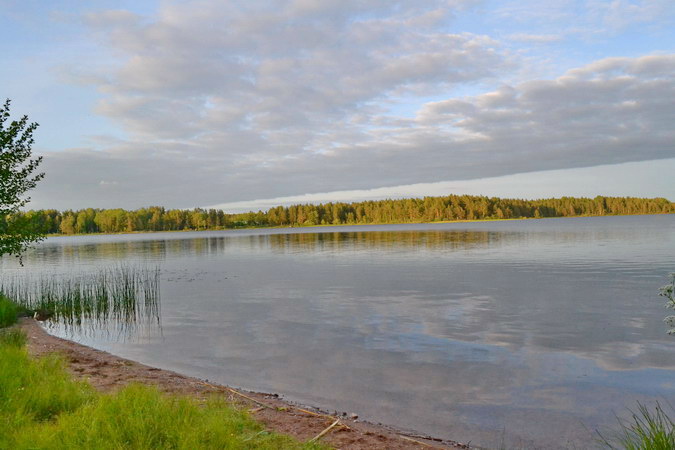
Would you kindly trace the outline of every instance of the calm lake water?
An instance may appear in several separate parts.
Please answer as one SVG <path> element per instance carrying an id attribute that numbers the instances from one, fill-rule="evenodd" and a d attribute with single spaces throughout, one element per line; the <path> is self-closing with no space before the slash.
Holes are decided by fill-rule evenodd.
<path id="1" fill-rule="evenodd" d="M 49 238 L 25 256 L 25 268 L 19 268 L 13 258 L 2 259 L 2 273 L 63 273 L 128 262 L 161 268 L 161 329 L 144 329 L 130 335 L 53 327 L 54 333 L 148 364 L 247 389 L 280 393 L 287 399 L 328 409 L 358 413 L 361 418 L 486 447 L 590 447 L 594 431 L 616 427 L 615 413 L 622 416 L 639 401 L 669 400 L 675 405 L 675 338 L 666 335 L 664 299 L 656 295 L 675 267 L 675 215 L 660 215 L 469 223 L 195 232 Z"/>

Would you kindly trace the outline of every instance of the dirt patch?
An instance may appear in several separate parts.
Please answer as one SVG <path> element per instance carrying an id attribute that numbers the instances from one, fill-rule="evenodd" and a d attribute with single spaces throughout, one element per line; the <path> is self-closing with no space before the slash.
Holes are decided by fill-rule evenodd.
<path id="1" fill-rule="evenodd" d="M 163 391 L 187 395 L 202 399 L 217 393 L 224 396 L 238 408 L 249 410 L 253 416 L 270 430 L 293 436 L 302 441 L 311 439 L 326 431 L 319 439 L 337 449 L 392 449 L 451 448 L 470 448 L 463 444 L 403 433 L 391 428 L 359 421 L 353 418 L 332 416 L 318 410 L 298 405 L 279 399 L 277 395 L 236 390 L 222 385 L 215 385 L 196 378 L 184 376 L 174 372 L 151 367 L 82 345 L 50 335 L 34 319 L 22 319 L 20 326 L 28 335 L 28 348 L 31 355 L 38 356 L 50 353 L 60 353 L 68 360 L 70 372 L 77 378 L 86 378 L 92 386 L 101 391 L 111 391 L 133 382 L 156 385 Z"/>

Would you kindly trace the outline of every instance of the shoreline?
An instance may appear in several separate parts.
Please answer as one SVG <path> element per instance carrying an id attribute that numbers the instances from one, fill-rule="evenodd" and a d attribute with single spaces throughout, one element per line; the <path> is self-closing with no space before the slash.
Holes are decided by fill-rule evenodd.
<path id="1" fill-rule="evenodd" d="M 302 441 L 306 441 L 321 435 L 320 441 L 338 449 L 413 449 L 434 448 L 439 449 L 460 448 L 465 449 L 472 448 L 465 444 L 420 435 L 410 431 L 402 431 L 386 425 L 369 423 L 346 415 L 335 416 L 310 406 L 300 405 L 282 398 L 277 394 L 253 392 L 212 383 L 168 370 L 152 367 L 74 342 L 51 335 L 32 318 L 22 318 L 18 325 L 28 336 L 27 349 L 32 358 L 51 353 L 61 353 L 68 363 L 68 370 L 75 379 L 86 379 L 97 390 L 104 392 L 113 391 L 127 384 L 134 383 L 155 385 L 163 392 L 186 395 L 201 399 L 215 394 L 223 396 L 237 408 L 248 409 L 253 418 L 275 432 L 292 436 Z"/>
<path id="2" fill-rule="evenodd" d="M 400 222 L 337 224 L 323 224 L 290 226 L 289 225 L 250 227 L 216 228 L 210 228 L 194 230 L 190 229 L 174 230 L 144 230 L 113 232 L 77 233 L 70 234 L 56 233 L 47 233 L 45 237 L 100 236 L 148 234 L 167 233 L 178 233 L 224 231 L 253 230 L 266 230 L 322 228 L 339 227 L 398 225 L 431 225 L 446 224 L 465 223 L 470 224 L 474 223 L 497 222 L 520 221 L 556 219 L 567 219 L 601 217 L 625 217 L 640 216 L 663 215 L 675 215 L 675 213 L 641 213 L 637 214 L 615 214 L 593 215 L 581 215 L 558 217 L 539 217 L 497 218 L 493 218 L 466 220 L 454 220 L 423 222 Z"/>

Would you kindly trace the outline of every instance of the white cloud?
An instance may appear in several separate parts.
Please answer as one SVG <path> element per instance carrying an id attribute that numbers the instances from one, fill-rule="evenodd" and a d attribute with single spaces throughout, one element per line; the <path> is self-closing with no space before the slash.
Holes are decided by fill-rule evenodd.
<path id="1" fill-rule="evenodd" d="M 264 210 L 281 205 L 287 206 L 297 204 L 339 202 L 352 202 L 398 198 L 418 198 L 426 196 L 467 195 L 483 195 L 492 197 L 533 199 L 569 196 L 585 197 L 606 196 L 637 196 L 636 192 L 641 192 L 640 197 L 664 197 L 675 200 L 675 188 L 668 177 L 663 175 L 675 172 L 675 159 L 662 160 L 597 166 L 588 168 L 553 170 L 515 174 L 498 177 L 428 183 L 422 183 L 400 186 L 306 194 L 209 205 L 203 207 L 222 209 L 229 212 L 243 212 Z"/>
<path id="2" fill-rule="evenodd" d="M 448 32 L 446 25 L 452 11 L 448 6 L 463 3 L 436 0 L 417 7 L 407 2 L 275 2 L 249 2 L 245 8 L 209 3 L 189 3 L 164 7 L 157 21 L 143 25 L 118 11 L 88 15 L 87 20 L 96 30 L 106 32 L 116 52 L 127 55 L 120 68 L 106 76 L 89 75 L 88 80 L 100 80 L 99 89 L 107 95 L 97 108 L 97 112 L 118 121 L 137 139 L 188 139 L 213 130 L 250 131 L 268 140 L 294 133 L 293 147 L 311 147 L 315 128 L 328 127 L 336 121 L 347 122 L 360 112 L 368 112 L 369 103 L 406 92 L 436 94 L 458 84 L 492 77 L 509 64 L 496 42 L 484 36 Z"/>
<path id="3" fill-rule="evenodd" d="M 46 156 L 47 178 L 33 199 L 42 204 L 60 207 L 164 204 L 173 208 L 303 194 L 499 176 L 516 173 L 667 158 L 675 155 L 674 55 L 649 55 L 638 58 L 606 58 L 567 72 L 558 77 L 508 85 L 477 95 L 458 97 L 456 93 L 468 86 L 475 90 L 488 80 L 493 83 L 520 63 L 489 36 L 452 31 L 452 13 L 470 3 L 436 0 L 428 2 L 323 2 L 278 0 L 274 2 L 250 1 L 242 4 L 186 2 L 164 6 L 154 21 L 118 11 L 88 15 L 86 21 L 105 37 L 120 63 L 104 73 L 80 74 L 73 80 L 95 84 L 103 97 L 95 110 L 123 126 L 129 137 L 89 150 L 66 151 Z M 413 116 L 394 113 L 399 98 L 417 99 L 422 105 Z M 103 187 L 98 182 L 113 177 L 120 183 Z"/>
<path id="4" fill-rule="evenodd" d="M 525 42 L 535 43 L 539 44 L 543 44 L 561 41 L 564 37 L 562 35 L 550 34 L 538 34 L 519 33 L 515 33 L 507 36 L 507 38 L 511 40 Z"/>
<path id="5" fill-rule="evenodd" d="M 553 34 L 559 36 L 578 36 L 586 38 L 602 36 L 612 36 L 622 32 L 631 27 L 648 26 L 655 28 L 666 28 L 672 25 L 675 18 L 675 6 L 671 0 L 553 0 L 544 1 L 513 0 L 502 3 L 495 11 L 498 17 L 511 23 L 526 25 L 528 29 L 545 30 L 547 34 Z"/>

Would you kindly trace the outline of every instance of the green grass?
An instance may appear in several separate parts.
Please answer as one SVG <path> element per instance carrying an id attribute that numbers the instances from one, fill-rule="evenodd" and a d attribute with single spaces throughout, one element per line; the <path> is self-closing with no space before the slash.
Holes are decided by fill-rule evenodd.
<path id="1" fill-rule="evenodd" d="M 27 340 L 25 333 L 18 329 L 14 328 L 6 328 L 4 329 L 0 328 L 0 346 L 4 345 L 16 347 L 22 347 L 26 344 Z"/>
<path id="2" fill-rule="evenodd" d="M 303 444 L 289 437 L 268 432 L 244 412 L 235 409 L 223 400 L 215 397 L 203 403 L 189 397 L 173 396 L 161 393 L 156 388 L 142 385 L 131 385 L 114 394 L 99 394 L 87 382 L 75 381 L 66 373 L 63 359 L 55 355 L 31 360 L 25 348 L 25 335 L 16 329 L 0 330 L 0 449 L 271 449 L 324 448 L 318 444 Z"/>
<path id="3" fill-rule="evenodd" d="M 19 449 L 39 448 L 44 449 L 79 448 L 100 449 L 118 449 L 122 448 L 147 449 L 278 449 L 312 448 L 287 437 L 267 432 L 258 424 L 241 412 L 229 407 L 222 401 L 212 400 L 201 406 L 188 397 L 167 396 L 150 387 L 139 385 L 130 385 L 115 395 L 102 395 L 95 400 L 87 403 L 72 413 L 60 415 L 55 421 L 28 426 L 12 443 L 12 447 Z"/>
<path id="4" fill-rule="evenodd" d="M 74 327 L 79 327 L 85 322 L 90 325 L 102 325 L 113 322 L 128 324 L 135 324 L 142 321 L 158 323 L 160 310 L 159 270 L 133 266 L 120 265 L 88 272 L 63 276 L 26 274 L 0 277 L 0 293 L 24 310 L 37 313 L 38 317 Z M 11 310 L 5 314 L 11 317 Z M 0 303 L 0 321 L 2 312 Z"/>
<path id="5" fill-rule="evenodd" d="M 94 394 L 92 388 L 83 383 L 73 381 L 65 371 L 63 360 L 55 355 L 37 360 L 30 360 L 24 347 L 25 339 L 17 330 L 3 330 L 0 340 L 0 421 L 5 425 L 0 428 L 0 448 L 14 448 L 12 444 L 19 430 L 32 424 L 52 420 L 60 414 L 74 411 L 93 398 Z"/>
<path id="6" fill-rule="evenodd" d="M 600 435 L 600 442 L 605 446 L 612 449 L 641 450 L 675 450 L 675 423 L 657 401 L 655 408 L 652 410 L 645 405 L 638 403 L 638 412 L 632 412 L 630 421 L 619 420 L 620 430 L 610 438 Z"/>
<path id="7" fill-rule="evenodd" d="M 7 327 L 16 323 L 19 313 L 19 307 L 15 303 L 0 295 L 0 328 Z"/>

